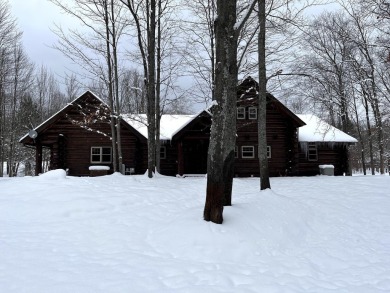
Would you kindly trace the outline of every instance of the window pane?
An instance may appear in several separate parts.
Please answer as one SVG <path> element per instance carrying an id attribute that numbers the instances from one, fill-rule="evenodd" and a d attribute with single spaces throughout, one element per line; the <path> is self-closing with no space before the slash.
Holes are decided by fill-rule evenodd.
<path id="1" fill-rule="evenodd" d="M 238 107 L 237 110 L 237 119 L 245 119 L 245 108 L 243 107 Z"/>
<path id="2" fill-rule="evenodd" d="M 100 163 L 104 162 L 106 163 L 110 163 L 112 159 L 112 154 L 111 156 L 112 150 L 111 152 L 111 147 L 92 147 L 91 150 L 91 162 L 94 163 Z"/>
<path id="3" fill-rule="evenodd" d="M 311 161 L 317 161 L 318 159 L 317 147 L 316 143 L 309 143 L 308 146 L 308 160 Z"/>
<path id="4" fill-rule="evenodd" d="M 100 156 L 100 148 L 95 148 L 93 147 L 91 151 L 92 151 L 92 154 L 99 154 Z"/>
<path id="5" fill-rule="evenodd" d="M 250 107 L 249 110 L 249 119 L 257 119 L 257 108 L 253 107 Z"/>
<path id="6" fill-rule="evenodd" d="M 101 158 L 100 156 L 101 148 L 97 147 L 92 147 L 91 150 L 91 162 L 98 163 L 99 163 Z"/>
<path id="7" fill-rule="evenodd" d="M 242 158 L 254 158 L 254 147 L 252 146 L 243 146 L 242 149 Z"/>
<path id="8" fill-rule="evenodd" d="M 102 154 L 107 155 L 111 155 L 111 148 L 102 148 Z"/>
<path id="9" fill-rule="evenodd" d="M 271 146 L 267 146 L 267 158 L 271 158 Z"/>
<path id="10" fill-rule="evenodd" d="M 167 147 L 163 146 L 161 147 L 160 148 L 160 159 L 165 159 L 166 157 L 166 148 Z"/>
<path id="11" fill-rule="evenodd" d="M 111 162 L 111 156 L 112 155 L 108 154 L 109 155 L 106 154 L 102 155 L 102 162 Z"/>
<path id="12" fill-rule="evenodd" d="M 91 158 L 91 161 L 94 162 L 100 162 L 100 154 L 98 155 L 93 154 Z"/>

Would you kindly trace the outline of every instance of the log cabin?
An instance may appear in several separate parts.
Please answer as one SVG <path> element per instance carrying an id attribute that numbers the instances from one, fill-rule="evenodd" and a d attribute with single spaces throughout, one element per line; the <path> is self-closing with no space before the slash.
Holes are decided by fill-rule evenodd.
<path id="1" fill-rule="evenodd" d="M 36 149 L 36 175 L 42 173 L 42 148 L 50 149 L 50 169 L 64 168 L 70 176 L 92 176 L 112 173 L 112 151 L 109 107 L 92 92 L 88 91 L 38 126 L 33 131 L 34 135 L 28 134 L 21 138 L 19 142 Z M 319 174 L 319 165 L 333 165 L 335 175 L 341 175 L 348 172 L 348 146 L 355 143 L 356 139 L 335 128 L 313 115 L 297 115 L 292 112 L 272 95 L 267 93 L 267 115 L 266 119 L 267 137 L 267 152 L 270 176 L 303 176 Z M 161 128 L 160 173 L 169 176 L 194 176 L 207 173 L 207 154 L 210 137 L 210 129 L 212 122 L 212 115 L 208 109 L 194 115 L 161 115 Z M 257 145 L 257 108 L 258 86 L 254 79 L 247 77 L 237 88 L 237 140 L 235 152 L 235 177 L 259 176 Z M 147 168 L 147 126 L 146 115 L 124 114 L 120 120 L 123 160 L 121 171 L 125 175 L 145 173 Z"/>
<path id="2" fill-rule="evenodd" d="M 49 169 L 63 169 L 67 170 L 68 175 L 77 176 L 89 176 L 90 174 L 105 173 L 100 170 L 89 170 L 91 166 L 109 166 L 112 174 L 112 150 L 110 120 L 110 111 L 108 105 L 90 91 L 87 91 L 77 99 L 67 105 L 61 110 L 52 116 L 34 129 L 36 135 L 26 135 L 19 141 L 27 146 L 33 146 L 36 150 L 35 175 L 42 173 L 42 156 L 43 148 L 50 149 L 50 160 Z M 146 148 L 147 141 L 141 134 L 126 123 L 120 122 L 122 141 L 123 160 L 135 170 L 146 170 L 147 151 Z"/>

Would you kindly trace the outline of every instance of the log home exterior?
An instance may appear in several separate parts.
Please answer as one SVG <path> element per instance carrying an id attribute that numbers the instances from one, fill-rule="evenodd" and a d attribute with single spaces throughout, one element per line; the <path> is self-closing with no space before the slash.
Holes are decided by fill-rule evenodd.
<path id="1" fill-rule="evenodd" d="M 196 115 L 163 115 L 161 118 L 161 128 L 160 132 L 161 148 L 160 173 L 164 175 L 169 175 L 171 176 L 189 174 L 205 174 L 207 171 L 207 153 L 210 136 L 211 116 L 208 111 L 203 111 Z M 132 128 L 137 129 L 147 140 L 146 115 L 124 115 L 124 121 L 129 124 Z"/>
<path id="2" fill-rule="evenodd" d="M 334 175 L 341 175 L 350 173 L 349 166 L 348 149 L 349 145 L 354 144 L 357 140 L 323 121 L 315 115 L 307 114 L 309 115 L 297 115 L 307 124 L 304 126 L 299 128 L 299 146 L 298 150 L 299 154 L 299 171 L 298 175 L 302 175 L 309 176 L 318 174 L 318 165 L 334 165 Z"/>
<path id="3" fill-rule="evenodd" d="M 269 162 L 269 172 L 270 176 L 284 176 L 297 174 L 298 170 L 298 155 L 296 151 L 298 148 L 298 140 L 297 129 L 305 124 L 301 119 L 294 114 L 274 97 L 268 93 L 267 96 L 267 114 L 266 118 L 267 138 L 267 155 Z M 235 174 L 240 177 L 259 176 L 258 160 L 257 147 L 258 149 L 257 113 L 258 83 L 253 79 L 249 77 L 238 86 L 237 119 L 237 138 L 236 147 Z"/>
<path id="4" fill-rule="evenodd" d="M 107 105 L 92 93 L 88 91 L 34 129 L 38 135 L 35 139 L 25 135 L 19 142 L 36 148 L 36 175 L 42 172 L 41 165 L 42 147 L 50 148 L 50 169 L 62 168 L 68 170 L 68 175 L 79 176 L 91 176 L 89 166 L 109 166 L 108 175 L 113 171 L 109 120 L 110 112 Z M 319 173 L 319 164 L 331 164 L 335 166 L 335 174 L 339 175 L 348 172 L 348 145 L 356 141 L 344 133 L 332 127 L 318 118 L 308 119 L 307 115 L 298 116 L 293 113 L 269 93 L 267 99 L 267 138 L 270 176 L 315 175 Z M 207 173 L 207 154 L 212 116 L 207 110 L 195 115 L 163 115 L 161 121 L 161 153 L 160 173 L 168 176 L 202 174 Z M 259 176 L 257 145 L 257 82 L 249 77 L 239 85 L 237 93 L 237 138 L 235 160 L 235 177 Z M 141 115 L 123 115 L 121 122 L 123 165 L 123 174 L 144 174 L 147 168 L 147 138 L 146 117 Z M 334 137 L 340 137 L 339 132 L 343 134 L 341 140 L 335 140 Z M 323 133 L 318 137 L 309 133 Z M 332 135 L 325 135 L 326 130 Z"/>
<path id="5" fill-rule="evenodd" d="M 91 92 L 87 91 L 77 99 L 65 107 L 36 128 L 34 129 L 38 134 L 37 138 L 32 138 L 26 135 L 19 141 L 24 144 L 36 147 L 36 174 L 42 173 L 41 161 L 42 159 L 42 148 L 46 148 L 50 149 L 50 169 L 57 169 L 59 168 L 67 170 L 69 175 L 78 176 L 90 176 L 89 167 L 95 165 L 109 166 L 112 173 L 112 146 L 110 136 L 110 112 L 108 106 Z M 122 142 L 123 160 L 127 166 L 133 168 L 135 173 L 143 173 L 146 167 L 146 139 L 130 126 L 126 123 L 121 123 Z"/>

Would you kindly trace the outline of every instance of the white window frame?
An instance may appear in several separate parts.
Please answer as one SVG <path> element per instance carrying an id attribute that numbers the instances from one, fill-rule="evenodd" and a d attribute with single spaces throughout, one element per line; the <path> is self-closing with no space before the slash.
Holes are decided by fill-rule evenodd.
<path id="1" fill-rule="evenodd" d="M 245 107 L 237 107 L 237 119 L 241 120 L 245 119 Z"/>
<path id="2" fill-rule="evenodd" d="M 166 146 L 161 146 L 160 149 L 160 159 L 166 159 Z"/>
<path id="3" fill-rule="evenodd" d="M 91 148 L 90 155 L 90 159 L 91 163 L 99 163 L 108 164 L 112 162 L 112 147 L 108 147 L 104 146 L 102 147 L 92 146 Z M 110 149 L 110 161 L 103 161 L 103 149 Z M 99 160 L 93 160 L 93 156 L 96 156 L 99 155 Z M 95 150 L 99 149 L 99 154 L 97 154 L 93 153 L 94 148 Z"/>
<path id="4" fill-rule="evenodd" d="M 307 155 L 308 161 L 318 161 L 318 151 L 317 144 L 314 142 L 308 142 L 307 149 Z"/>
<path id="5" fill-rule="evenodd" d="M 241 158 L 244 159 L 251 159 L 255 158 L 255 147 L 253 146 L 242 146 L 241 149 Z M 252 155 L 247 155 L 247 153 L 252 153 Z"/>
<path id="6" fill-rule="evenodd" d="M 248 119 L 255 120 L 257 120 L 257 108 L 255 107 L 249 107 L 248 110 Z M 252 111 L 254 112 L 251 112 Z"/>
<path id="7" fill-rule="evenodd" d="M 271 146 L 267 146 L 267 158 L 271 158 L 272 153 L 271 150 Z"/>

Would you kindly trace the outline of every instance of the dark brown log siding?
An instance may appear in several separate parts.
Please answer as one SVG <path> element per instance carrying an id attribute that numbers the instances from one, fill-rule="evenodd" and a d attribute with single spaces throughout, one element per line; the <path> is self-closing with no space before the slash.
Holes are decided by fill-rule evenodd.
<path id="1" fill-rule="evenodd" d="M 281 176 L 290 175 L 296 172 L 297 156 L 296 157 L 297 143 L 296 127 L 291 119 L 279 111 L 279 109 L 270 101 L 267 106 L 267 145 L 271 147 L 271 158 L 269 158 L 269 168 L 270 176 Z M 235 174 L 240 177 L 259 176 L 259 170 L 257 134 L 257 120 L 248 119 L 248 114 L 245 119 L 237 119 L 237 139 L 238 157 L 235 161 Z M 255 146 L 255 158 L 251 159 L 242 158 L 241 149 L 242 146 Z M 248 105 L 242 105 L 248 109 Z"/>
<path id="2" fill-rule="evenodd" d="M 75 176 L 86 176 L 90 175 L 89 166 L 94 165 L 106 165 L 110 167 L 110 173 L 112 173 L 113 168 L 112 164 L 91 163 L 91 147 L 112 147 L 110 136 L 110 131 L 109 119 L 94 119 L 106 115 L 100 113 L 94 116 L 94 112 L 103 107 L 100 101 L 86 93 L 76 104 L 69 107 L 64 111 L 55 117 L 40 134 L 37 139 L 45 146 L 51 148 L 51 163 L 50 168 L 55 169 L 59 168 L 68 169 L 68 174 Z M 146 141 L 132 133 L 127 126 L 121 125 L 123 163 L 128 167 L 135 168 L 136 174 L 143 174 L 146 170 Z M 80 121 L 89 122 L 78 125 Z M 33 142 L 26 141 L 29 144 L 33 144 Z M 85 129 L 86 126 L 89 130 Z"/>
<path id="3" fill-rule="evenodd" d="M 91 164 L 91 147 L 111 147 L 111 141 L 109 137 L 102 134 L 110 135 L 109 115 L 107 113 L 107 107 L 91 94 L 87 92 L 72 105 L 67 106 L 63 111 L 47 120 L 44 124 L 38 127 L 38 136 L 35 141 L 28 137 L 21 140 L 24 144 L 37 146 L 41 145 L 51 149 L 51 169 L 63 168 L 69 170 L 69 175 L 80 176 L 88 176 Z M 304 150 L 298 142 L 297 128 L 304 123 L 272 96 L 267 95 L 267 143 L 271 148 L 271 157 L 269 161 L 270 176 L 301 175 L 314 175 L 319 174 L 319 164 L 331 164 L 335 166 L 335 175 L 341 175 L 348 170 L 347 146 L 342 143 L 331 145 L 327 143 L 318 144 L 318 161 L 308 161 Z M 162 146 L 166 147 L 166 158 L 161 160 L 160 170 L 161 174 L 174 176 L 180 173 L 206 173 L 207 148 L 210 135 L 211 117 L 208 112 L 203 112 L 175 135 L 172 141 L 163 141 Z M 248 107 L 256 107 L 257 99 L 256 85 L 252 79 L 238 89 L 238 107 L 245 107 L 245 119 L 237 119 L 237 150 L 238 156 L 235 160 L 235 175 L 240 177 L 259 176 L 257 123 L 257 119 L 249 119 Z M 147 140 L 127 124 L 121 124 L 123 162 L 127 168 L 134 168 L 136 174 L 144 174 L 147 169 Z M 254 146 L 254 158 L 242 159 L 241 146 Z M 83 129 L 76 121 L 85 121 L 90 130 Z M 112 165 L 108 164 L 112 172 Z"/>
<path id="4" fill-rule="evenodd" d="M 161 159 L 160 164 L 160 173 L 164 175 L 173 176 L 174 176 L 178 174 L 178 157 L 177 144 L 176 142 L 168 141 L 163 141 L 161 145 L 165 147 L 166 149 L 166 157 L 165 159 Z"/>
<path id="5" fill-rule="evenodd" d="M 335 143 L 331 144 L 327 143 L 317 143 L 318 161 L 309 161 L 307 158 L 306 149 L 303 145 L 299 145 L 299 170 L 298 175 L 303 176 L 311 176 L 319 174 L 319 165 L 325 165 L 329 164 L 334 166 L 334 174 L 338 176 L 348 172 L 348 154 L 347 145 L 342 143 Z"/>
<path id="6" fill-rule="evenodd" d="M 207 151 L 210 134 L 211 118 L 209 114 L 203 113 L 197 117 L 183 129 L 177 133 L 172 141 L 166 141 L 162 145 L 166 147 L 167 158 L 162 160 L 160 166 L 161 174 L 173 176 L 179 174 L 179 152 L 178 145 L 180 144 L 182 148 L 183 161 L 181 166 L 183 174 L 205 174 L 207 171 Z"/>

